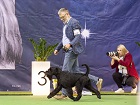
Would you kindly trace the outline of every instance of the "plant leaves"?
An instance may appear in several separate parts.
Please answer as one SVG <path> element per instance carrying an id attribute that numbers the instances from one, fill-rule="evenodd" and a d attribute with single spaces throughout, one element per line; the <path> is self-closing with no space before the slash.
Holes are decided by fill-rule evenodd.
<path id="1" fill-rule="evenodd" d="M 33 48 L 34 56 L 35 60 L 38 61 L 46 61 L 47 60 L 49 56 L 51 56 L 55 48 L 58 44 L 59 43 L 52 45 L 48 45 L 47 47 L 47 41 L 45 39 L 41 38 L 40 38 L 38 42 L 35 42 L 35 40 L 31 38 L 29 38 L 29 40 L 31 43 L 34 49 Z"/>
<path id="2" fill-rule="evenodd" d="M 139 46 L 140 46 L 140 42 L 134 42 Z"/>

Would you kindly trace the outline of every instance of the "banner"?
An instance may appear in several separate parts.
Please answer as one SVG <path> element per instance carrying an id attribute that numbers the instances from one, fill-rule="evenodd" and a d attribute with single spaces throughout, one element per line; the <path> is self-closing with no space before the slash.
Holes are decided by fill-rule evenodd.
<path id="1" fill-rule="evenodd" d="M 12 3 L 12 11 L 15 7 L 15 14 L 12 13 L 13 19 L 10 14 L 10 16 L 6 17 L 9 22 L 7 25 L 8 29 L 7 31 L 12 33 L 13 35 L 8 34 L 6 35 L 1 33 L 1 37 L 0 41 L 1 45 L 0 48 L 1 52 L 1 56 L 0 65 L 4 62 L 6 55 L 8 55 L 8 59 L 6 62 L 9 60 L 15 62 L 15 69 L 0 69 L 0 91 L 10 91 L 14 90 L 19 91 L 31 91 L 31 62 L 34 61 L 33 48 L 31 44 L 28 39 L 33 37 L 36 41 L 41 37 L 46 39 L 48 44 L 54 44 L 60 42 L 62 36 L 62 32 L 63 24 L 59 18 L 57 13 L 59 9 L 63 7 L 67 8 L 70 12 L 71 16 L 77 19 L 82 27 L 82 30 L 86 30 L 88 32 L 88 36 L 82 37 L 82 43 L 85 47 L 85 51 L 79 57 L 79 62 L 81 71 L 87 71 L 81 65 L 85 63 L 89 65 L 90 69 L 90 74 L 94 75 L 98 77 L 103 78 L 103 86 L 102 90 L 109 91 L 113 91 L 117 89 L 117 86 L 113 80 L 112 75 L 115 70 L 111 69 L 110 64 L 111 59 L 107 55 L 106 57 L 106 52 L 111 51 L 115 51 L 117 46 L 120 44 L 124 44 L 131 54 L 132 54 L 135 65 L 138 72 L 140 75 L 140 61 L 139 63 L 140 55 L 140 47 L 134 42 L 140 42 L 140 13 L 139 15 L 140 7 L 140 1 L 138 0 L 92 0 L 36 0 L 38 1 L 30 0 L 15 0 L 15 5 L 14 7 Z M 57 66 L 61 68 L 63 64 L 64 53 L 61 51 L 57 56 L 53 55 L 47 59 L 51 62 L 51 66 Z M 0 9 L 2 15 L 3 12 L 3 3 L 9 2 L 13 0 L 1 0 L 0 5 Z M 7 52 L 1 48 L 6 46 L 10 46 Z M 16 26 L 15 31 L 10 30 L 10 27 L 13 27 Z M 14 18 L 15 23 L 11 22 Z M 8 54 L 13 57 L 11 59 Z M 129 86 L 125 88 L 129 90 Z M 3 15 L 0 18 L 4 19 Z M 4 43 L 6 39 L 8 42 Z M 4 24 L 0 24 L 1 26 Z M 2 40 L 2 36 L 4 37 Z M 0 28 L 2 30 L 4 29 Z M 8 45 L 5 44 L 8 43 Z"/>

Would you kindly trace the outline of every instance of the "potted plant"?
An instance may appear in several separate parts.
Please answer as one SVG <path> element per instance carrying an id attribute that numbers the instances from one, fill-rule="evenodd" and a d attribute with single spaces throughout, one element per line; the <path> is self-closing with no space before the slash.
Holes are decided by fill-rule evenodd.
<path id="1" fill-rule="evenodd" d="M 40 37 L 39 42 L 35 42 L 35 40 L 31 38 L 28 40 L 32 43 L 34 50 L 33 49 L 35 61 L 47 61 L 48 57 L 51 56 L 55 48 L 58 44 L 50 45 L 47 46 L 47 41 L 45 39 L 41 38 Z"/>
<path id="2" fill-rule="evenodd" d="M 140 47 L 140 42 L 135 42 L 139 47 Z"/>
<path id="3" fill-rule="evenodd" d="M 50 92 L 50 83 L 49 79 L 45 77 L 45 71 L 49 69 L 50 67 L 50 61 L 47 61 L 49 56 L 51 56 L 54 50 L 57 45 L 58 44 L 51 45 L 47 45 L 47 41 L 45 39 L 41 38 L 40 37 L 39 41 L 35 41 L 34 39 L 30 38 L 29 40 L 31 43 L 33 47 L 33 49 L 35 61 L 32 61 L 32 94 L 35 95 L 48 95 Z"/>

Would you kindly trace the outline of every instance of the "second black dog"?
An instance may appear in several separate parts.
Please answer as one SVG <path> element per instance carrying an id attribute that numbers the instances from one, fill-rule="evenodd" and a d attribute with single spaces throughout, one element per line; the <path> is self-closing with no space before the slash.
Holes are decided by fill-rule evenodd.
<path id="1" fill-rule="evenodd" d="M 52 77 L 55 76 L 56 76 L 56 77 L 58 81 L 57 86 L 47 97 L 48 99 L 53 97 L 54 96 L 63 88 L 65 88 L 66 89 L 68 94 L 67 94 L 69 98 L 73 100 L 73 101 L 77 101 L 80 100 L 81 96 L 82 98 L 82 92 L 83 88 L 85 88 L 89 90 L 90 91 L 95 93 L 100 100 L 101 98 L 100 92 L 93 87 L 91 83 L 91 81 L 88 76 L 89 72 L 89 67 L 85 64 L 81 65 L 84 66 L 86 66 L 87 70 L 85 74 L 79 73 L 72 73 L 64 71 L 63 72 L 60 68 L 52 67 L 49 68 L 47 72 L 46 70 L 46 75 L 51 81 L 52 79 Z M 77 95 L 77 97 L 74 97 L 73 94 L 72 87 L 76 86 L 74 87 L 76 87 Z"/>

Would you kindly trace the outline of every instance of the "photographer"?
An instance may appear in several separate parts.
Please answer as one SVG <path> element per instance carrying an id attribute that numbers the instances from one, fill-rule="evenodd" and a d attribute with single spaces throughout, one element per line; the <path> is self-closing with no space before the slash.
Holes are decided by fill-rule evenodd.
<path id="1" fill-rule="evenodd" d="M 114 92 L 117 93 L 124 93 L 123 86 L 127 85 L 132 87 L 131 93 L 137 93 L 138 76 L 138 72 L 136 71 L 135 66 L 133 61 L 132 56 L 129 52 L 124 45 L 120 44 L 117 48 L 117 54 L 111 54 L 107 55 L 110 56 L 112 58 L 111 63 L 111 68 L 113 68 L 111 69 L 116 68 L 116 72 L 112 75 L 114 80 L 116 83 L 119 89 Z"/>

